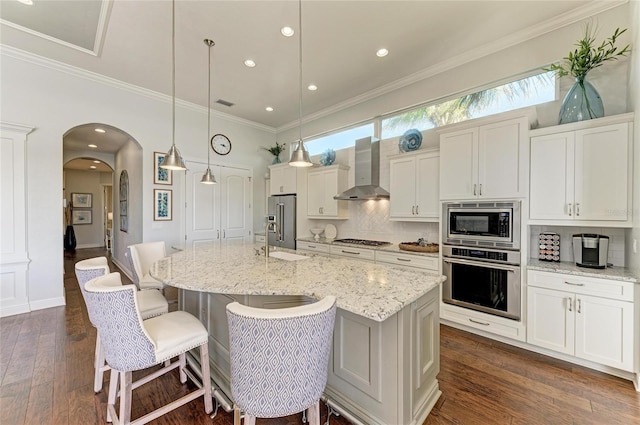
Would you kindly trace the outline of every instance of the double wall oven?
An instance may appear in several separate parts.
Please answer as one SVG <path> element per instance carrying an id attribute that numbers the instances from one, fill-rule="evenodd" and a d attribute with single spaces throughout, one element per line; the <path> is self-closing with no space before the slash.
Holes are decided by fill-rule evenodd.
<path id="1" fill-rule="evenodd" d="M 443 273 L 448 278 L 443 285 L 443 302 L 519 321 L 521 317 L 521 291 L 520 248 L 521 218 L 519 201 L 505 201 L 503 202 L 463 202 L 443 204 L 442 246 L 443 262 Z"/>

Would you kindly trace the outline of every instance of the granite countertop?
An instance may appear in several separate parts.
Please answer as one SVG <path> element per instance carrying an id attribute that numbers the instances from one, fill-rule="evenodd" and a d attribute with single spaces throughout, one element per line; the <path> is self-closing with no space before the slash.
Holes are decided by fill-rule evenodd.
<path id="1" fill-rule="evenodd" d="M 296 241 L 301 241 L 315 243 L 325 244 L 332 245 L 349 246 L 373 250 L 383 251 L 387 251 L 412 255 L 431 257 L 438 257 L 438 252 L 434 253 L 419 252 L 402 250 L 399 247 L 399 246 L 396 242 L 389 245 L 379 246 L 370 246 L 358 244 L 349 244 L 340 242 L 336 243 L 333 239 L 320 238 L 319 240 L 316 240 L 312 237 L 299 237 Z"/>
<path id="2" fill-rule="evenodd" d="M 528 261 L 527 268 L 530 270 L 535 270 L 570 274 L 578 276 L 582 276 L 625 281 L 636 283 L 640 283 L 638 277 L 628 269 L 623 267 L 612 267 L 604 269 L 593 269 L 576 266 L 574 262 L 553 262 L 541 261 L 537 259 L 531 258 Z"/>
<path id="3" fill-rule="evenodd" d="M 338 307 L 367 318 L 381 322 L 387 319 L 443 282 L 444 276 L 411 270 L 387 264 L 378 264 L 343 258 L 336 258 L 305 253 L 308 259 L 293 261 L 270 258 L 267 262 L 264 256 L 259 256 L 254 253 L 262 245 L 240 241 L 231 241 L 221 245 L 209 244 L 176 253 L 157 262 L 150 268 L 151 275 L 164 283 L 178 288 L 203 292 L 245 295 L 302 295 L 320 299 L 328 295 L 336 295 Z M 278 251 L 293 252 L 279 248 Z"/>

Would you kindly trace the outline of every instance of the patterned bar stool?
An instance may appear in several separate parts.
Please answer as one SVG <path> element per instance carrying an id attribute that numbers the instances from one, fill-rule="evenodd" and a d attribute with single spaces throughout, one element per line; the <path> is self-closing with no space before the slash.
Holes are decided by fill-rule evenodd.
<path id="1" fill-rule="evenodd" d="M 96 277 L 102 276 L 110 273 L 107 257 L 97 257 L 80 261 L 75 264 L 75 274 L 86 305 L 85 285 L 88 281 Z M 143 319 L 154 317 L 168 312 L 168 304 L 166 300 L 158 290 L 141 292 L 138 298 L 140 312 Z M 100 341 L 99 335 L 97 335 L 94 362 L 94 390 L 96 393 L 102 390 L 104 372 L 110 369 L 106 363 Z M 93 326 L 96 327 L 94 318 L 89 312 L 89 318 Z"/>
<path id="2" fill-rule="evenodd" d="M 230 341 L 231 390 L 234 401 L 234 425 L 240 425 L 240 412 L 244 411 L 245 425 L 254 425 L 256 417 L 265 418 L 281 417 L 307 410 L 310 425 L 320 425 L 319 401 L 327 382 L 328 364 L 336 311 L 336 297 L 329 296 L 315 303 L 298 307 L 279 309 L 262 309 L 245 306 L 235 302 L 227 305 Z"/>
<path id="3" fill-rule="evenodd" d="M 150 242 L 131 245 L 128 246 L 128 254 L 134 275 L 134 282 L 140 290 L 153 289 L 158 289 L 163 290 L 164 284 L 150 276 L 149 271 L 153 263 L 161 259 L 166 257 L 166 249 L 164 240 L 156 242 Z"/>
<path id="4" fill-rule="evenodd" d="M 172 312 L 143 321 L 138 309 L 138 295 L 142 294 L 132 285 L 122 285 L 119 272 L 91 279 L 85 286 L 87 308 L 95 320 L 107 362 L 111 368 L 111 374 L 107 410 L 107 421 L 119 424 L 144 424 L 201 396 L 204 396 L 205 412 L 210 413 L 213 409 L 208 350 L 208 333 L 200 321 L 190 314 L 182 311 Z M 143 378 L 147 382 L 179 367 L 180 380 L 183 384 L 187 381 L 185 352 L 197 347 L 199 348 L 202 373 L 202 387 L 183 396 L 178 399 L 131 422 L 132 390 L 132 371 L 146 369 L 176 357 L 179 359 Z M 120 385 L 120 401 L 119 416 L 116 412 L 115 404 L 118 391 Z"/>

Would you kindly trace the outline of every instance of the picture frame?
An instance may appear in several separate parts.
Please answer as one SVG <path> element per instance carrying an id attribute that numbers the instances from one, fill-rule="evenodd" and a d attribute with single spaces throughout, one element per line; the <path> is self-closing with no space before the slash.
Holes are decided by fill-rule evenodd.
<path id="1" fill-rule="evenodd" d="M 128 173 L 126 170 L 122 170 L 120 176 L 119 186 L 120 214 L 120 231 L 124 232 L 128 232 L 128 200 L 129 184 Z"/>
<path id="2" fill-rule="evenodd" d="M 129 215 L 127 213 L 128 209 L 127 206 L 128 201 L 120 201 L 120 216 L 125 216 Z"/>
<path id="3" fill-rule="evenodd" d="M 71 193 L 71 199 L 74 208 L 92 208 L 92 193 Z"/>
<path id="4" fill-rule="evenodd" d="M 87 225 L 92 224 L 92 210 L 74 210 L 72 214 L 72 225 Z"/>
<path id="5" fill-rule="evenodd" d="M 165 153 L 158 152 L 154 152 L 154 184 L 165 185 L 172 185 L 172 170 L 169 170 L 161 168 L 160 167 L 166 155 Z"/>
<path id="6" fill-rule="evenodd" d="M 168 189 L 154 189 L 154 221 L 172 221 L 172 190 Z"/>

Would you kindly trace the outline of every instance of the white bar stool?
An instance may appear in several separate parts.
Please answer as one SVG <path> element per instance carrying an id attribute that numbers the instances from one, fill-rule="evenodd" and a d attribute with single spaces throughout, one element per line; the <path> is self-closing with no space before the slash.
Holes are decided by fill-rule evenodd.
<path id="1" fill-rule="evenodd" d="M 134 282 L 140 290 L 153 289 L 157 289 L 162 290 L 164 287 L 163 283 L 151 277 L 149 271 L 153 263 L 161 259 L 166 257 L 166 247 L 164 241 L 149 242 L 131 245 L 128 246 L 128 254 L 134 275 Z"/>
<path id="2" fill-rule="evenodd" d="M 279 309 L 262 309 L 245 306 L 236 302 L 226 305 L 230 339 L 231 391 L 234 401 L 234 425 L 240 425 L 240 411 L 244 411 L 244 425 L 254 425 L 257 417 L 264 418 L 282 417 L 307 410 L 310 425 L 320 425 L 319 401 L 327 382 L 328 364 L 334 326 L 336 309 L 335 297 L 329 296 L 315 303 L 298 307 Z"/>
<path id="3" fill-rule="evenodd" d="M 107 257 L 97 257 L 80 261 L 75 264 L 75 274 L 86 305 L 85 285 L 88 281 L 96 277 L 102 276 L 110 273 Z M 139 294 L 138 303 L 142 318 L 146 319 L 167 313 L 168 311 L 168 302 L 158 290 L 148 291 Z M 104 372 L 110 369 L 106 363 L 100 341 L 99 335 L 97 335 L 94 359 L 94 392 L 98 392 L 102 390 Z M 93 326 L 96 327 L 94 319 L 89 311 L 89 318 Z"/>
<path id="4" fill-rule="evenodd" d="M 133 285 L 122 285 L 119 272 L 91 279 L 85 286 L 87 308 L 95 319 L 107 363 L 111 368 L 111 374 L 107 410 L 107 421 L 125 425 L 132 424 L 138 425 L 147 423 L 201 396 L 204 396 L 205 412 L 210 413 L 213 409 L 208 350 L 208 333 L 200 321 L 190 314 L 182 311 L 172 312 L 143 321 L 138 308 L 138 296 L 143 292 L 138 292 Z M 145 377 L 145 383 L 179 367 L 181 383 L 187 383 L 185 352 L 199 347 L 202 376 L 202 387 L 186 395 L 135 420 L 131 421 L 132 392 L 133 388 L 132 371 L 141 370 L 160 364 L 177 356 L 178 360 Z M 116 412 L 115 403 L 120 385 L 120 397 L 119 416 Z"/>

